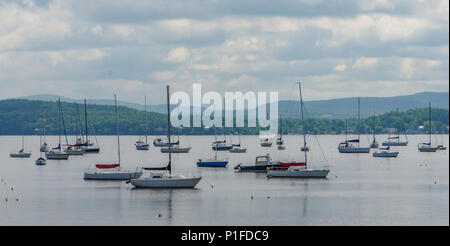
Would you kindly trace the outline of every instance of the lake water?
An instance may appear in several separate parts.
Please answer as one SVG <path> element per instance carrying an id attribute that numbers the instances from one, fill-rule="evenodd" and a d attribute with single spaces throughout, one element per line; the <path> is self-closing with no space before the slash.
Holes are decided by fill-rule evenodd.
<path id="1" fill-rule="evenodd" d="M 26 136 L 26 148 L 32 151 L 31 159 L 11 159 L 8 152 L 17 151 L 20 141 L 19 136 L 0 136 L 0 176 L 3 180 L 0 184 L 0 225 L 444 225 L 449 226 L 449 150 L 432 153 L 419 153 L 416 144 L 428 138 L 420 135 L 409 136 L 410 146 L 392 148 L 400 150 L 399 158 L 374 158 L 369 154 L 339 154 L 336 147 L 344 136 L 317 136 L 320 148 L 314 136 L 307 137 L 311 147 L 308 157 L 310 166 L 331 165 L 331 171 L 327 179 L 267 179 L 265 174 L 245 173 L 235 173 L 232 168 L 238 163 L 253 163 L 256 155 L 264 155 L 270 153 L 274 160 L 303 160 L 303 153 L 298 150 L 302 143 L 300 136 L 285 136 L 286 150 L 278 151 L 275 144 L 270 148 L 259 147 L 258 136 L 242 136 L 242 145 L 249 149 L 246 154 L 235 154 L 219 151 L 219 157 L 229 157 L 230 163 L 228 168 L 196 168 L 195 161 L 201 157 L 212 157 L 211 143 L 215 136 L 180 136 L 181 145 L 193 146 L 188 154 L 173 154 L 174 171 L 185 172 L 199 170 L 203 178 L 195 189 L 158 189 L 133 189 L 131 185 L 124 182 L 102 181 L 83 181 L 83 171 L 97 162 L 117 161 L 115 136 L 98 136 L 101 153 L 70 157 L 68 161 L 48 160 L 46 166 L 37 166 L 33 163 L 39 156 L 39 136 Z M 137 136 L 121 136 L 122 164 L 124 168 L 134 169 L 138 166 L 166 166 L 167 154 L 160 153 L 159 148 L 151 146 L 150 151 L 137 151 L 134 146 Z M 53 146 L 57 146 L 57 137 L 49 136 L 46 141 Z M 445 147 L 449 143 L 447 134 L 444 138 Z M 324 150 L 326 163 L 319 148 Z M 378 136 L 380 142 L 387 136 Z M 366 136 L 363 142 L 367 146 Z"/>

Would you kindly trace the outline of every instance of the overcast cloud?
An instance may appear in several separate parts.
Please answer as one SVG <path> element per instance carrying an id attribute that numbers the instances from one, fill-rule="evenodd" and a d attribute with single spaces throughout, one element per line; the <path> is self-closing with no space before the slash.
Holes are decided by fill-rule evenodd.
<path id="1" fill-rule="evenodd" d="M 304 82 L 304 93 L 307 100 L 357 96 L 392 96 L 427 91 L 449 91 L 449 4 L 447 0 L 405 1 L 372 0 L 358 1 L 323 1 L 315 0 L 279 1 L 267 0 L 227 1 L 209 0 L 159 1 L 104 0 L 88 1 L 74 0 L 22 1 L 2 0 L 0 4 L 0 99 L 38 94 L 53 94 L 76 98 L 112 98 L 113 93 L 118 93 L 120 100 L 140 102 L 145 94 L 153 104 L 164 102 L 164 86 L 168 81 L 175 90 L 191 91 L 193 83 L 202 83 L 203 91 L 214 90 L 221 92 L 241 90 L 280 91 L 280 100 L 297 98 L 294 84 L 297 78 Z"/>

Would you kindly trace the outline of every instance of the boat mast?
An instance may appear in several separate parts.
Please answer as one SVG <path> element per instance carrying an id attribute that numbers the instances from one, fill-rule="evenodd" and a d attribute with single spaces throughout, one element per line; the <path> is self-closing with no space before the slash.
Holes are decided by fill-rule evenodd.
<path id="1" fill-rule="evenodd" d="M 85 145 L 88 146 L 88 126 L 87 111 L 87 106 L 86 99 L 84 99 L 84 109 L 85 113 L 84 111 L 85 115 L 85 136 L 86 138 Z"/>
<path id="2" fill-rule="evenodd" d="M 69 145 L 68 142 L 67 134 L 65 126 L 64 117 L 61 104 L 60 103 L 61 118 L 64 131 L 66 143 L 66 145 Z"/>
<path id="3" fill-rule="evenodd" d="M 81 119 L 79 109 L 78 104 L 76 104 L 77 116 L 80 129 L 81 141 L 82 143 L 84 140 L 84 135 Z"/>
<path id="4" fill-rule="evenodd" d="M 21 114 L 21 124 L 22 128 L 21 126 L 22 130 L 21 128 L 22 132 L 22 150 L 25 150 L 24 145 L 24 122 L 23 111 Z"/>
<path id="5" fill-rule="evenodd" d="M 120 166 L 121 161 L 120 154 L 120 137 L 119 128 L 118 113 L 117 98 L 115 93 L 114 96 L 116 111 L 116 129 L 117 139 L 118 155 L 118 163 Z M 86 145 L 88 144 L 86 141 Z M 86 100 L 85 101 L 86 103 Z M 87 128 L 86 129 L 87 131 Z"/>
<path id="6" fill-rule="evenodd" d="M 432 132 L 431 119 L 431 102 L 429 102 L 429 142 L 431 147 L 431 136 Z"/>
<path id="7" fill-rule="evenodd" d="M 58 98 L 58 117 L 59 115 L 58 120 L 58 137 L 59 143 L 58 147 L 61 152 L 61 111 L 60 102 L 60 98 Z"/>
<path id="8" fill-rule="evenodd" d="M 377 141 L 376 140 L 375 137 L 376 121 L 375 113 L 374 111 L 373 122 L 373 142 Z"/>
<path id="9" fill-rule="evenodd" d="M 299 82 L 298 81 L 300 98 L 301 105 L 300 103 L 301 108 L 302 126 L 302 131 L 304 143 L 303 148 L 304 146 L 304 151 L 305 165 L 307 165 L 307 155 L 306 142 L 305 129 L 304 118 L 303 107 L 303 103 L 301 87 L 301 83 Z"/>
<path id="10" fill-rule="evenodd" d="M 169 86 L 168 84 L 166 88 L 167 90 L 167 117 L 168 137 L 168 141 L 169 159 L 167 168 L 169 172 L 170 175 L 171 173 L 171 128 L 170 111 L 170 100 L 169 95 L 170 97 L 169 90 Z"/>
<path id="11" fill-rule="evenodd" d="M 145 144 L 147 144 L 148 134 L 148 124 L 147 111 L 146 96 L 144 98 L 145 103 L 144 103 L 145 119 Z"/>
<path id="12" fill-rule="evenodd" d="M 358 96 L 358 121 L 357 125 L 358 139 L 358 147 L 360 147 L 360 128 L 359 130 L 360 126 L 360 99 Z"/>

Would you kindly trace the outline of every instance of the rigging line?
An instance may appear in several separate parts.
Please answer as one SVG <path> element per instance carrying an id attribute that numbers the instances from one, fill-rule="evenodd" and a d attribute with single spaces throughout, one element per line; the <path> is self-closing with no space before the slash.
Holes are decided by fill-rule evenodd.
<path id="1" fill-rule="evenodd" d="M 324 154 L 324 152 L 317 137 L 317 134 L 314 133 L 312 134 L 315 138 L 316 142 L 317 142 L 323 158 L 324 158 L 325 163 L 328 165 L 328 162 Z M 310 119 L 310 117 L 308 111 L 307 111 L 305 106 L 303 104 L 302 106 L 305 112 L 308 119 Z M 306 152 L 306 149 L 305 150 Z"/>

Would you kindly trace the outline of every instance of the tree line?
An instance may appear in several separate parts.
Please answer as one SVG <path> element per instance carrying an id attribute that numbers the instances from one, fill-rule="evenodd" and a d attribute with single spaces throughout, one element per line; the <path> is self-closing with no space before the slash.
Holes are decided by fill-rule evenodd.
<path id="1" fill-rule="evenodd" d="M 343 134 L 347 131 L 350 134 L 358 132 L 371 134 L 374 130 L 377 134 L 386 133 L 389 128 L 395 134 L 398 128 L 401 132 L 405 131 L 410 134 L 427 133 L 429 128 L 428 117 L 428 108 L 418 108 L 399 112 L 393 111 L 361 119 L 359 126 L 356 118 L 351 118 L 346 120 L 336 119 L 306 118 L 305 123 L 305 132 L 309 134 Z M 0 101 L 0 135 L 39 135 L 44 127 L 47 135 L 65 134 L 58 126 L 60 122 L 58 103 L 52 102 L 14 99 Z M 167 115 L 158 113 L 141 111 L 119 105 L 119 123 L 120 133 L 126 135 L 143 135 L 147 127 L 149 135 L 163 135 L 167 133 Z M 103 135 L 116 135 L 115 106 L 105 105 L 87 104 L 87 112 L 89 125 L 88 130 L 90 134 Z M 67 135 L 77 135 L 84 130 L 84 105 L 80 104 L 62 102 L 61 106 Z M 173 128 L 173 134 L 186 135 L 239 134 L 245 135 L 256 134 L 263 129 L 256 127 L 232 128 L 201 128 L 187 127 L 185 128 Z M 448 133 L 449 109 L 432 108 L 432 133 Z M 279 121 L 279 128 L 283 134 L 297 134 L 302 132 L 300 119 L 287 119 Z M 149 123 L 146 124 L 146 117 Z"/>

